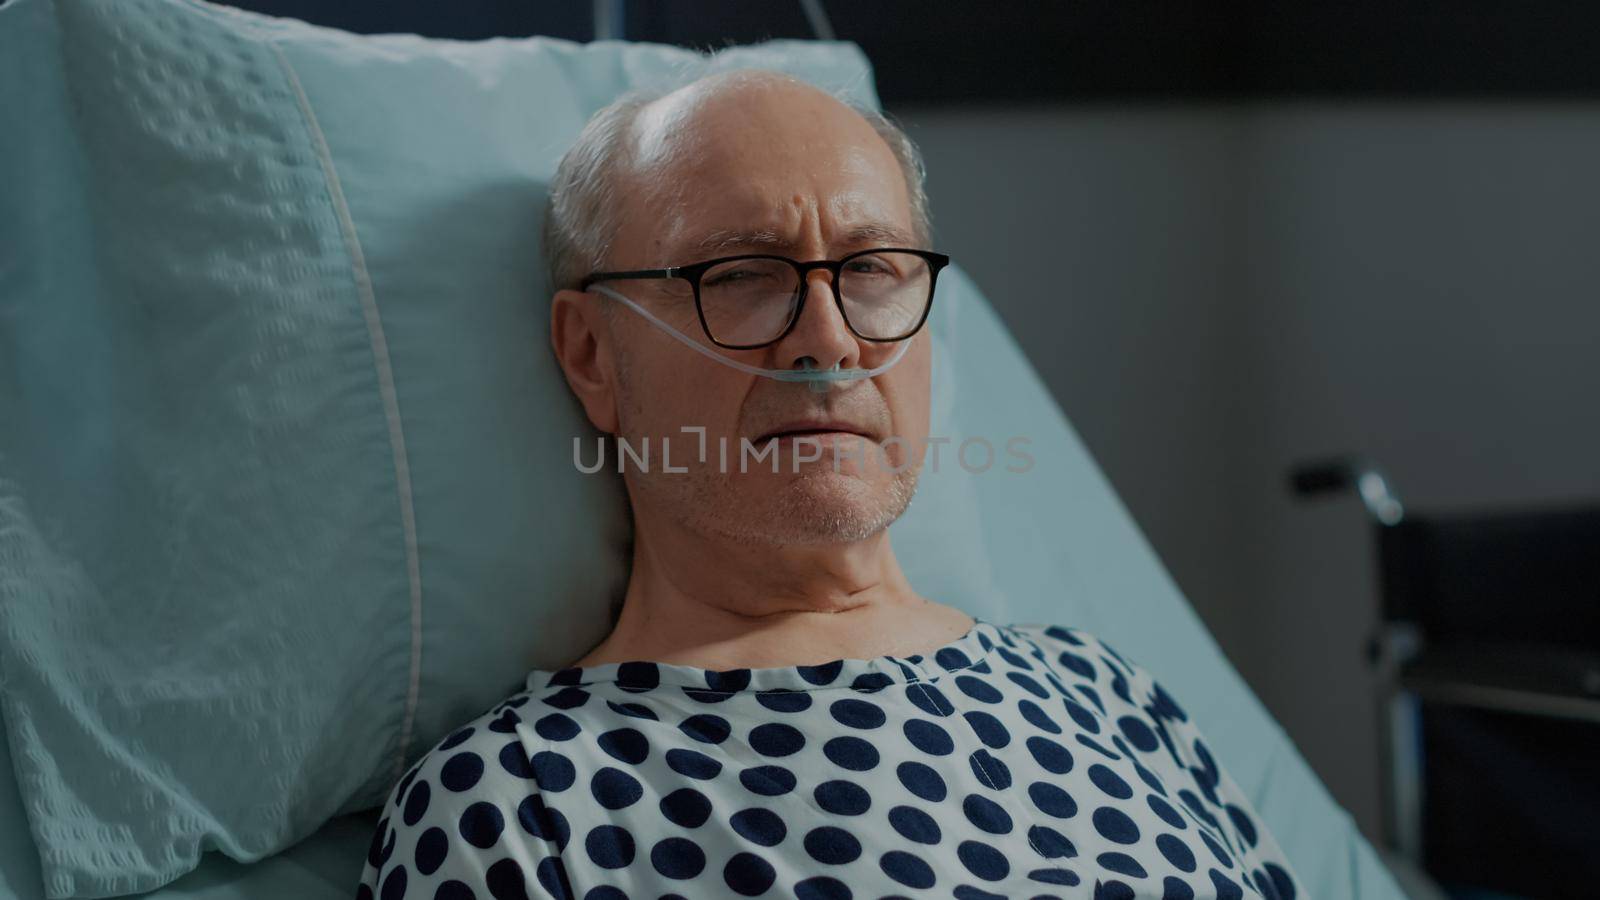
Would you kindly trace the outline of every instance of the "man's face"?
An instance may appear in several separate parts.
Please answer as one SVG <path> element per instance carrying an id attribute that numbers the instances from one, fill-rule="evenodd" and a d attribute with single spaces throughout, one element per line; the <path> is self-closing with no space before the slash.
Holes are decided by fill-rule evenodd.
<path id="1" fill-rule="evenodd" d="M 910 503 L 928 427 L 930 357 L 927 333 L 919 332 L 898 364 L 875 378 L 830 383 L 828 391 L 745 373 L 691 351 L 619 304 L 607 315 L 615 374 L 615 431 L 634 448 L 650 445 L 649 472 L 628 465 L 626 477 L 637 515 L 667 516 L 697 532 L 748 543 L 816 543 L 859 540 L 885 529 Z M 640 115 L 636 165 L 625 180 L 622 220 L 606 268 L 613 270 L 672 266 L 741 253 L 773 253 L 800 260 L 835 259 L 851 251 L 886 246 L 916 246 L 905 179 L 891 150 L 862 117 L 817 90 L 769 81 L 704 95 L 693 87 L 653 104 Z M 800 318 L 780 342 L 754 350 L 717 351 L 747 364 L 770 369 L 798 369 L 807 356 L 817 368 L 871 368 L 882 365 L 900 344 L 858 340 L 842 319 L 829 274 L 814 269 Z M 631 280 L 610 284 L 698 342 L 707 343 L 687 284 L 679 280 Z M 792 434 L 776 441 L 776 458 L 745 455 L 745 443 L 764 452 L 774 434 L 793 428 L 825 431 L 806 440 Z M 663 471 L 662 446 L 670 446 L 670 465 L 687 473 Z"/>

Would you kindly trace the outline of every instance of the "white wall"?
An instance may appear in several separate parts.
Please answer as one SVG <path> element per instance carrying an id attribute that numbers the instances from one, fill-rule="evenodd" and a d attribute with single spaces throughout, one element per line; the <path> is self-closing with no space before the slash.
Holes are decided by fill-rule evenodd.
<path id="1" fill-rule="evenodd" d="M 1370 835 L 1378 827 L 1377 766 L 1370 681 L 1360 660 L 1377 605 L 1370 532 L 1353 502 L 1297 506 L 1284 491 L 1284 472 L 1293 460 L 1350 449 L 1380 461 L 1414 510 L 1600 499 L 1600 106 L 1274 104 L 1237 106 L 896 111 L 927 157 L 937 241 L 981 283 L 1224 648 L 1340 800 Z"/>

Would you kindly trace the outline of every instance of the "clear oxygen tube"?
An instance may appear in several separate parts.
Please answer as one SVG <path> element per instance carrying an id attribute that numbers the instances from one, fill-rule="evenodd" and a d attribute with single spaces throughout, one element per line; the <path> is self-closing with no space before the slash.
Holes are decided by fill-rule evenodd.
<path id="1" fill-rule="evenodd" d="M 886 371 L 899 362 L 909 348 L 911 339 L 900 341 L 900 345 L 883 365 L 870 369 L 841 369 L 837 361 L 831 369 L 817 369 L 809 357 L 802 360 L 802 368 L 797 370 L 769 369 L 753 366 L 731 359 L 682 333 L 621 293 L 602 284 L 594 284 L 589 289 L 608 296 L 624 304 L 652 324 L 688 347 L 720 363 L 744 372 L 786 382 L 807 382 L 814 393 L 826 393 L 833 382 L 844 382 L 874 377 Z"/>

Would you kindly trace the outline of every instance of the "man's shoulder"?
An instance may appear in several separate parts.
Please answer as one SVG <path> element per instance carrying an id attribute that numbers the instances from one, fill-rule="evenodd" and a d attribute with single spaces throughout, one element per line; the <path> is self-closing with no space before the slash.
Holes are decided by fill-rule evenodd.
<path id="1" fill-rule="evenodd" d="M 1087 654 L 1091 656 L 1104 653 L 1129 670 L 1138 669 L 1137 665 L 1123 656 L 1096 634 L 1080 627 L 1057 623 L 1037 622 L 1020 622 L 1009 625 L 1006 630 L 1016 636 L 1028 639 L 1047 651 L 1058 653 L 1063 652 L 1081 656 Z"/>
<path id="2" fill-rule="evenodd" d="M 1136 659 L 1121 652 L 1108 640 L 1083 628 L 1055 623 L 1026 622 L 1011 625 L 1008 630 L 1015 636 L 1026 639 L 1036 645 L 1051 664 L 1083 688 L 1078 691 L 1094 698 L 1100 688 L 1108 688 L 1111 694 L 1130 704 L 1145 707 L 1152 706 L 1168 717 L 1183 720 L 1186 716 L 1173 698 L 1150 670 L 1143 667 Z"/>
<path id="3" fill-rule="evenodd" d="M 473 718 L 454 727 L 417 759 L 390 791 L 389 806 L 395 806 L 417 779 L 434 780 L 456 772 L 465 776 L 497 766 L 518 777 L 532 777 L 529 760 L 540 744 L 563 740 L 580 731 L 595 730 L 603 719 L 609 722 L 625 720 L 628 710 L 620 705 L 591 695 L 587 685 L 551 685 L 520 690 L 499 700 Z"/>
<path id="4" fill-rule="evenodd" d="M 401 778 L 391 788 L 385 809 L 398 808 L 419 778 L 426 780 L 436 776 L 447 761 L 463 754 L 477 754 L 480 760 L 491 744 L 504 744 L 506 739 L 514 738 L 514 725 L 522 720 L 516 710 L 527 705 L 529 698 L 523 691 L 497 702 L 476 717 L 458 725 L 436 741 L 433 745 L 411 764 Z"/>

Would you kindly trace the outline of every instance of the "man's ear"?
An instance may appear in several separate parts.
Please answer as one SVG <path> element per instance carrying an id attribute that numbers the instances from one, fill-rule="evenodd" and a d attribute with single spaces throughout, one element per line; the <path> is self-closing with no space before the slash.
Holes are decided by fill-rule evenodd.
<path id="1" fill-rule="evenodd" d="M 571 388 L 582 404 L 591 423 L 602 433 L 615 434 L 618 429 L 616 377 L 611 341 L 612 336 L 596 299 L 583 292 L 568 289 L 559 291 L 552 298 L 550 331 L 553 350 Z"/>

